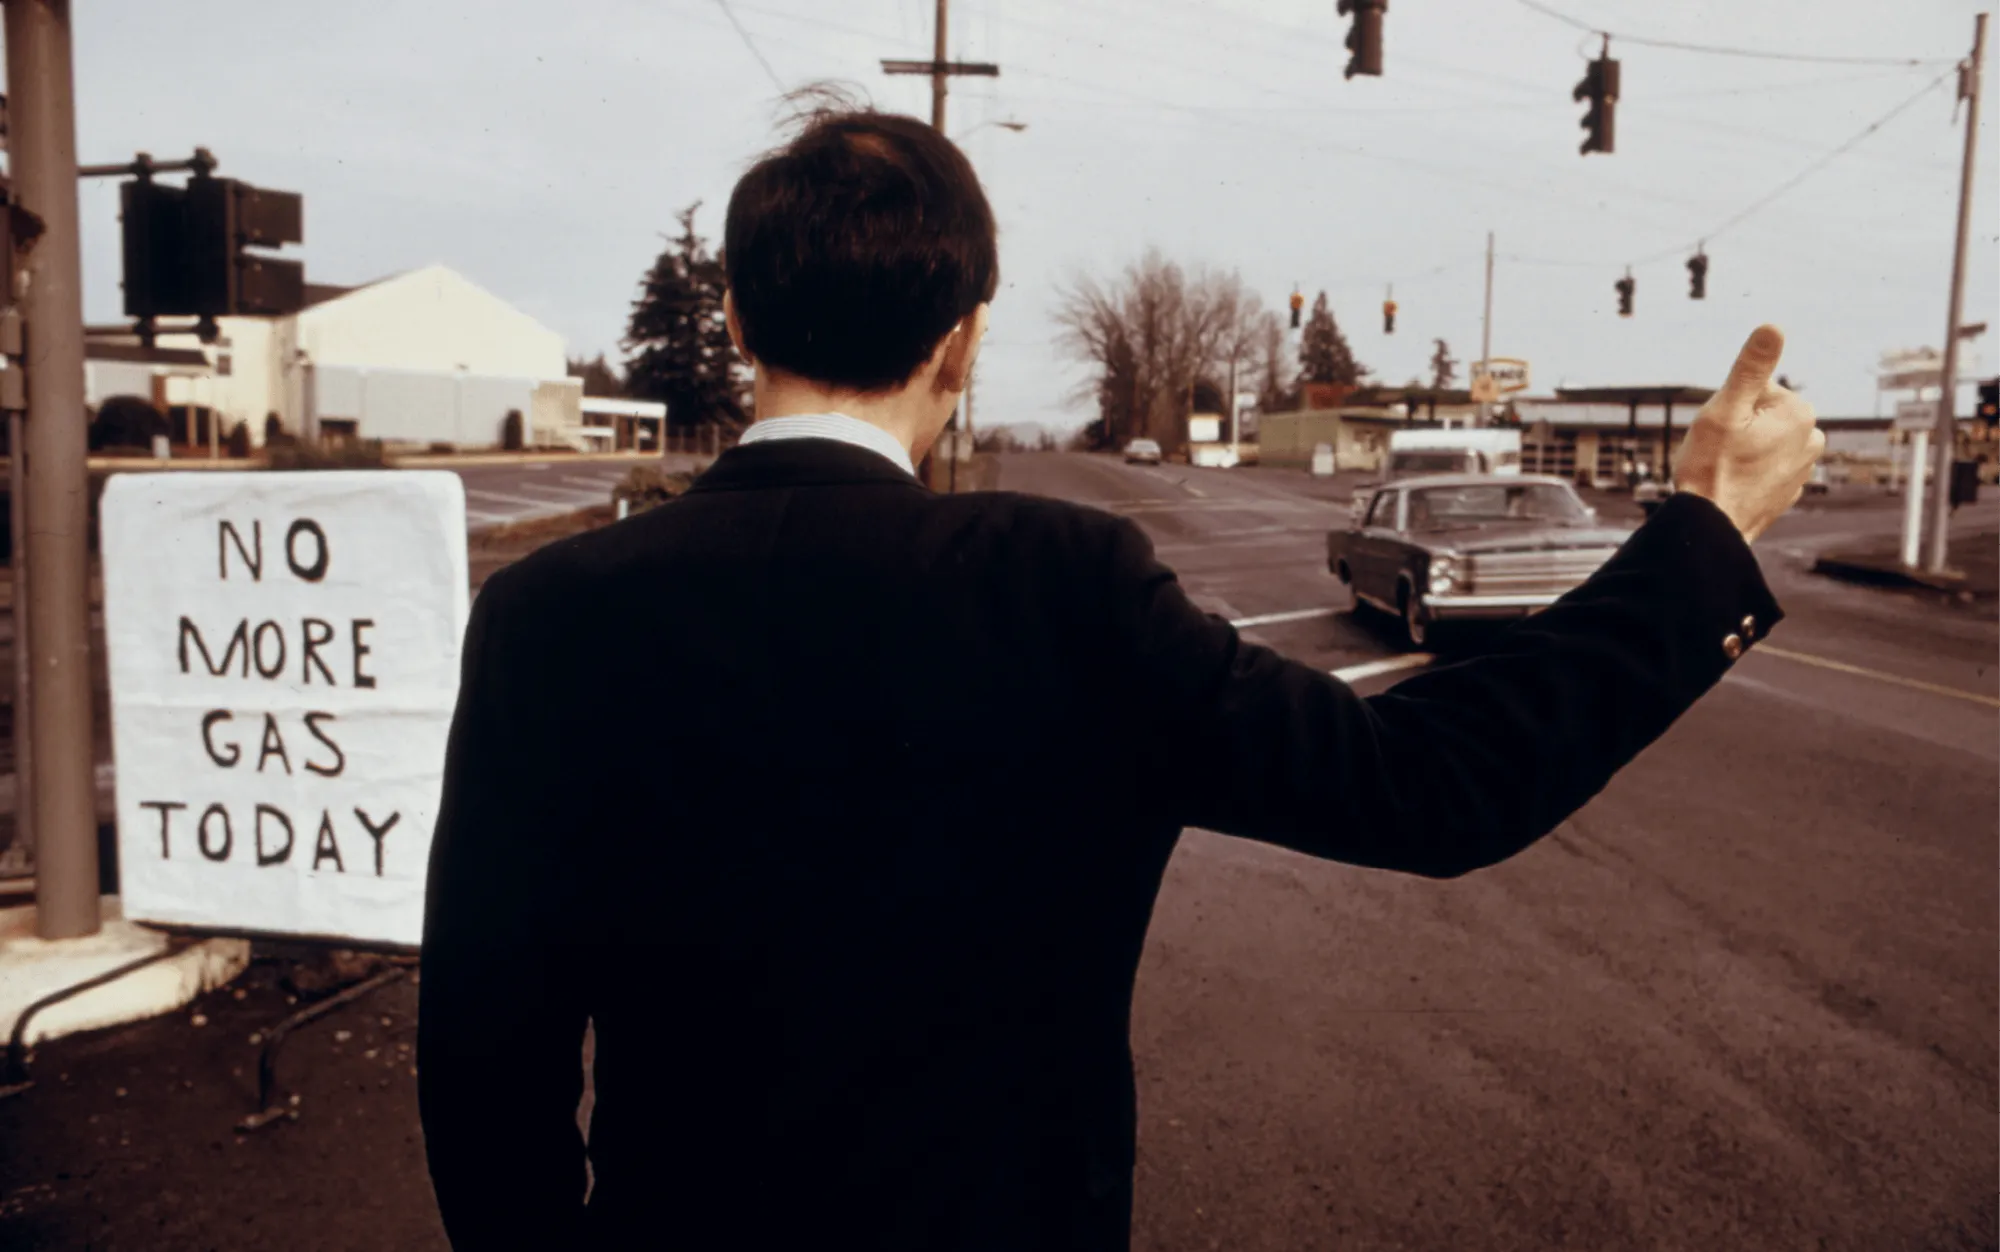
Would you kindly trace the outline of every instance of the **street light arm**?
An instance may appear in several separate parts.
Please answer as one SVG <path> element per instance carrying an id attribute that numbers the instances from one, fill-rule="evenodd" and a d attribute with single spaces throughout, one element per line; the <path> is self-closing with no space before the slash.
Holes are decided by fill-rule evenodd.
<path id="1" fill-rule="evenodd" d="M 996 126 L 1018 133 L 1025 131 L 1028 127 L 1027 123 L 1014 120 L 989 120 L 980 123 L 964 131 L 953 137 L 953 142 L 960 142 L 988 126 Z"/>

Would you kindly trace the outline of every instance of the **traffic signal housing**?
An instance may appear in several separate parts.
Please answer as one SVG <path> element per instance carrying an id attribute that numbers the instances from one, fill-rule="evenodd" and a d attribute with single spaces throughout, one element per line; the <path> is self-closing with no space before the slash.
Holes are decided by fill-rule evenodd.
<path id="1" fill-rule="evenodd" d="M 295 193 L 277 192 L 199 173 L 180 188 L 141 178 L 121 185 L 125 314 L 145 322 L 161 316 L 195 316 L 204 320 L 233 315 L 282 315 L 303 306 L 304 284 L 302 263 L 254 252 L 302 242 L 302 198 Z"/>
<path id="2" fill-rule="evenodd" d="M 1338 0 L 1337 14 L 1353 16 L 1345 44 L 1351 55 L 1343 77 L 1350 79 L 1358 74 L 1380 77 L 1383 66 L 1382 41 L 1382 21 L 1388 0 Z"/>
<path id="3" fill-rule="evenodd" d="M 1620 63 L 1608 57 L 1608 52 L 1587 64 L 1585 76 L 1573 90 L 1573 100 L 1589 102 L 1586 113 L 1580 124 L 1587 132 L 1579 153 L 1585 155 L 1592 153 L 1613 154 L 1615 144 L 1615 109 L 1620 89 Z"/>
<path id="4" fill-rule="evenodd" d="M 1629 272 L 1614 284 L 1619 300 L 1619 316 L 1630 317 L 1633 313 L 1633 303 L 1636 284 Z"/>
<path id="5" fill-rule="evenodd" d="M 1975 415 L 1990 428 L 2000 424 L 2000 376 L 1982 381 L 1978 385 L 1978 401 Z"/>
<path id="6" fill-rule="evenodd" d="M 303 304 L 303 266 L 299 262 L 258 255 L 252 248 L 274 248 L 302 242 L 302 198 L 296 194 L 259 189 L 236 180 L 196 177 L 187 186 L 187 240 L 193 313 L 204 316 L 241 315 L 278 315 L 295 311 Z"/>
<path id="7" fill-rule="evenodd" d="M 1382 307 L 1384 322 L 1384 334 L 1393 334 L 1395 327 L 1395 319 L 1397 308 L 1396 302 L 1391 299 L 1386 299 Z"/>
<path id="8" fill-rule="evenodd" d="M 1705 282 L 1708 265 L 1708 260 L 1703 252 L 1698 251 L 1686 263 L 1690 278 L 1690 298 L 1697 300 L 1705 299 Z"/>
<path id="9" fill-rule="evenodd" d="M 1300 328 L 1302 311 L 1304 304 L 1303 294 L 1296 290 L 1291 294 L 1289 302 L 1291 316 L 1290 327 L 1295 330 Z"/>

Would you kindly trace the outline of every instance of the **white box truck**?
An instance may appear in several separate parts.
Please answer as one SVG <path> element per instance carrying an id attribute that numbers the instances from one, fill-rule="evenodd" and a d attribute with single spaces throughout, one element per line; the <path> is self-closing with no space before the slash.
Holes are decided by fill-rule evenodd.
<path id="1" fill-rule="evenodd" d="M 1522 438 L 1519 430 L 1480 429 L 1400 430 L 1390 432 L 1388 454 L 1383 464 L 1382 480 L 1386 481 L 1426 474 L 1469 473 L 1520 474 Z"/>

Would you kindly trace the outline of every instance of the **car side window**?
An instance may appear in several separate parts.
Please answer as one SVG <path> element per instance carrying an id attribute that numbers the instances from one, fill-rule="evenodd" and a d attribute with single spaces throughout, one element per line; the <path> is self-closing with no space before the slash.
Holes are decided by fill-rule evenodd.
<path id="1" fill-rule="evenodd" d="M 1364 521 L 1364 526 L 1371 527 L 1388 525 L 1392 521 L 1394 510 L 1394 491 L 1383 491 L 1377 493 L 1374 497 Z"/>

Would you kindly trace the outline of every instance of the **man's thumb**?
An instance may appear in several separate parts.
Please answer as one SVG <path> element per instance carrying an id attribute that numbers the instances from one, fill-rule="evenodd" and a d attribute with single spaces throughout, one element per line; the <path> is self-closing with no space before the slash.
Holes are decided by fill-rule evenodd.
<path id="1" fill-rule="evenodd" d="M 1721 398 L 1729 402 L 1754 405 L 1770 382 L 1782 355 L 1785 340 L 1782 332 L 1776 326 L 1765 324 L 1755 329 L 1745 342 L 1721 390 Z"/>

